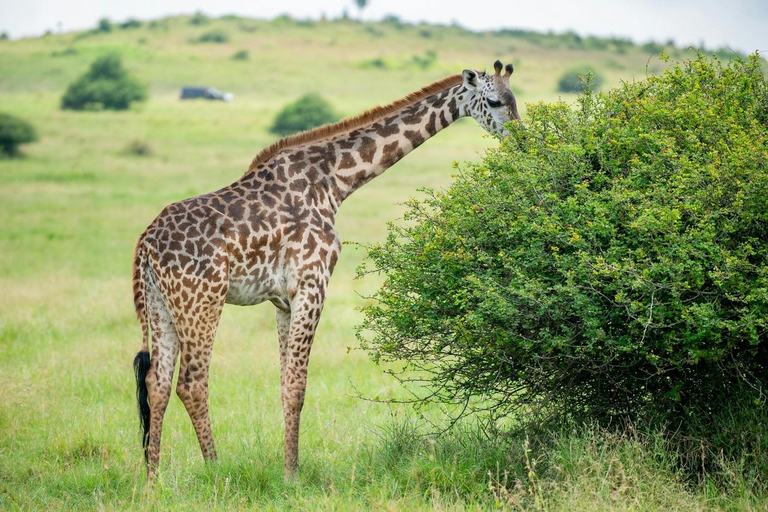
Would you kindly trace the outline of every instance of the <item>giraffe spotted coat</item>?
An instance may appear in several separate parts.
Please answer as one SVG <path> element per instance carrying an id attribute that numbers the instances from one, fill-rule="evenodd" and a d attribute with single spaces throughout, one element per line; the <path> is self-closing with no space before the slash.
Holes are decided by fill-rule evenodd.
<path id="1" fill-rule="evenodd" d="M 378 107 L 355 118 L 283 139 L 258 154 L 244 176 L 222 189 L 168 205 L 139 237 L 134 257 L 134 286 L 136 310 L 144 333 L 141 354 L 148 351 L 151 338 L 151 353 L 144 383 L 148 394 L 149 414 L 144 441 L 148 481 L 152 479 L 158 467 L 163 416 L 171 394 L 173 371 L 178 358 L 180 367 L 176 391 L 191 418 L 205 460 L 216 459 L 208 407 L 208 375 L 213 344 L 223 304 L 252 305 L 270 301 L 276 308 L 281 370 L 281 396 L 285 422 L 285 470 L 288 480 L 298 476 L 299 421 L 305 394 L 310 350 L 325 299 L 327 286 L 342 247 L 334 225 L 337 212 L 345 198 L 460 117 L 471 116 L 490 133 L 503 133 L 503 123 L 519 118 L 514 96 L 509 88 L 510 64 L 503 76 L 501 63 L 496 61 L 494 75 L 470 70 L 434 83 L 387 106 Z"/>

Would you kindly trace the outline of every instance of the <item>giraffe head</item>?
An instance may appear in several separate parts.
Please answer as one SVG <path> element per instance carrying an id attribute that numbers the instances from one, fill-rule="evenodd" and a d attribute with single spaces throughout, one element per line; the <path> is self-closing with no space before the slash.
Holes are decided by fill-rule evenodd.
<path id="1" fill-rule="evenodd" d="M 514 70 L 512 64 L 507 64 L 506 69 L 498 59 L 494 64 L 495 74 L 489 74 L 469 69 L 463 70 L 463 86 L 470 94 L 464 98 L 462 113 L 472 116 L 487 132 L 493 134 L 505 134 L 504 124 L 512 120 L 520 120 L 515 97 L 510 88 L 509 79 Z M 503 68 L 505 73 L 501 74 Z"/>

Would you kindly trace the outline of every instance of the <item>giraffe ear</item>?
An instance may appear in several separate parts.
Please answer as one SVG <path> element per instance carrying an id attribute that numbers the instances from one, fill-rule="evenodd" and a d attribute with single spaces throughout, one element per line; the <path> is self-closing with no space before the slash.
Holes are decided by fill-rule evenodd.
<path id="1" fill-rule="evenodd" d="M 477 90 L 478 84 L 478 73 L 475 71 L 470 69 L 466 69 L 462 71 L 463 80 L 463 84 L 465 88 L 472 91 Z"/>

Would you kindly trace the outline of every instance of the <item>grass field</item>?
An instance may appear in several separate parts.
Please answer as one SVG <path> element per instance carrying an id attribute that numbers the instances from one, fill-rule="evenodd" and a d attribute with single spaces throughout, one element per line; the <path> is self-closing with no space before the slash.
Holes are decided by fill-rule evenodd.
<path id="1" fill-rule="evenodd" d="M 347 244 L 335 273 L 314 347 L 301 435 L 302 485 L 289 488 L 282 481 L 282 432 L 277 345 L 272 305 L 225 308 L 214 351 L 210 389 L 213 427 L 221 461 L 204 466 L 191 425 L 178 399 L 173 398 L 166 416 L 159 482 L 155 490 L 145 490 L 131 362 L 141 342 L 133 311 L 130 268 L 134 239 L 167 203 L 218 188 L 240 177 L 257 151 L 275 139 L 266 130 L 279 107 L 308 91 L 320 92 L 345 116 L 391 100 L 465 67 L 490 68 L 496 58 L 514 63 L 513 88 L 520 103 L 557 100 L 556 78 L 574 64 L 592 64 L 606 76 L 606 87 L 659 70 L 663 64 L 638 47 L 610 50 L 567 49 L 555 38 L 471 33 L 458 28 L 386 24 L 269 22 L 228 17 L 198 26 L 179 16 L 140 28 L 93 35 L 67 34 L 0 43 L 0 110 L 29 119 L 40 132 L 40 141 L 23 149 L 24 158 L 0 160 L 0 509 L 194 509 L 205 508 L 386 510 L 517 508 L 562 509 L 702 510 L 716 508 L 765 509 L 766 503 L 747 486 L 686 482 L 650 437 L 613 437 L 589 430 L 552 435 L 546 444 L 528 444 L 524 438 L 487 439 L 472 423 L 439 437 L 418 436 L 425 428 L 410 409 L 356 399 L 357 392 L 372 398 L 396 397 L 402 391 L 356 348 L 355 331 L 363 298 L 377 286 L 376 278 L 353 279 L 364 252 Z M 348 200 L 339 212 L 338 229 L 346 241 L 373 242 L 383 239 L 387 223 L 401 216 L 401 203 L 425 186 L 440 188 L 450 183 L 454 162 L 476 160 L 493 142 L 470 120 L 450 127 Z M 73 112 L 58 110 L 62 90 L 108 49 L 120 51 L 130 72 L 150 86 L 150 101 L 127 112 Z M 232 104 L 177 101 L 180 86 L 212 85 L 235 94 Z M 190 39 L 215 28 L 226 30 L 231 41 L 221 44 L 190 44 Z M 152 146 L 151 156 L 134 156 L 125 150 L 137 138 Z M 413 60 L 431 49 L 438 57 L 426 68 Z M 248 61 L 230 59 L 240 49 L 249 50 Z"/>

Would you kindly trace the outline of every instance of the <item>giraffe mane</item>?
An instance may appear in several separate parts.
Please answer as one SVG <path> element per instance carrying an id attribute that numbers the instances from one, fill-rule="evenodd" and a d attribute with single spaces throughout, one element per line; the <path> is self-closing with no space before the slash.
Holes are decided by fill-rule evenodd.
<path id="1" fill-rule="evenodd" d="M 451 86 L 457 85 L 462 82 L 462 74 L 455 74 L 436 81 L 389 104 L 372 108 L 358 115 L 343 119 L 335 123 L 328 124 L 282 138 L 262 150 L 255 156 L 250 165 L 248 171 L 252 170 L 262 163 L 273 157 L 283 150 L 292 147 L 330 138 L 336 135 L 353 130 L 372 123 Z"/>

